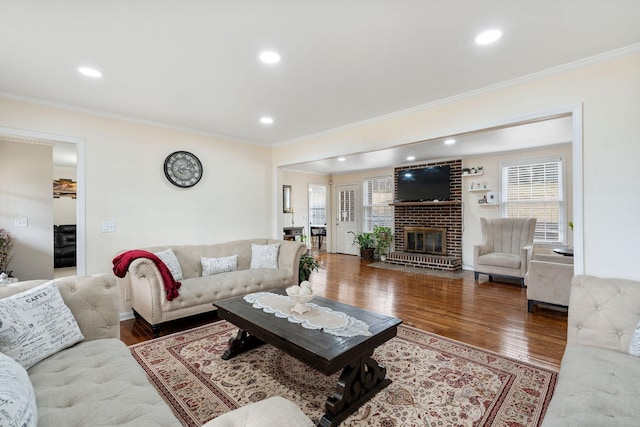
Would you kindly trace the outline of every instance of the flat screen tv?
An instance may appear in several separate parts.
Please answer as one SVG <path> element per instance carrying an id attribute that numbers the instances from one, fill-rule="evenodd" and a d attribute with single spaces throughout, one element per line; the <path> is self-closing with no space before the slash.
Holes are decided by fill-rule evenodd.
<path id="1" fill-rule="evenodd" d="M 450 199 L 450 165 L 440 165 L 416 169 L 399 171 L 397 178 L 397 202 L 403 202 L 430 201 L 445 201 Z"/>

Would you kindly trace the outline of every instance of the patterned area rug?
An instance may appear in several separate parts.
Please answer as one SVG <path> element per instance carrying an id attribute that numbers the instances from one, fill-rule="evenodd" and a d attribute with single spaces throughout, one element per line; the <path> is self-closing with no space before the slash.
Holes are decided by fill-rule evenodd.
<path id="1" fill-rule="evenodd" d="M 387 369 L 387 376 L 394 381 L 343 422 L 341 426 L 510 426 L 538 426 L 542 420 L 556 383 L 557 372 L 512 359 L 401 324 L 397 337 L 379 347 L 372 356 Z M 315 423 L 321 418 L 327 396 L 332 395 L 339 373 L 328 377 L 266 344 L 227 361 L 220 359 L 230 338 L 236 336 L 237 328 L 224 320 L 215 323 L 132 346 L 131 352 L 148 374 L 158 390 L 185 426 L 197 426 L 229 410 L 275 395 L 283 396 L 296 403 Z"/>

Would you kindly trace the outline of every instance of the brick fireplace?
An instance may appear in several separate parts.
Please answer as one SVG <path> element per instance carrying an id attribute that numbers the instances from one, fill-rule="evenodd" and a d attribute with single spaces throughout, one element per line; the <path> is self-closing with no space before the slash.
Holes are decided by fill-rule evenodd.
<path id="1" fill-rule="evenodd" d="M 454 160 L 395 168 L 395 176 L 402 170 L 441 165 L 450 165 L 450 200 L 441 202 L 411 202 L 394 204 L 394 251 L 387 258 L 387 262 L 394 264 L 429 268 L 452 271 L 461 269 L 462 263 L 462 160 Z"/>

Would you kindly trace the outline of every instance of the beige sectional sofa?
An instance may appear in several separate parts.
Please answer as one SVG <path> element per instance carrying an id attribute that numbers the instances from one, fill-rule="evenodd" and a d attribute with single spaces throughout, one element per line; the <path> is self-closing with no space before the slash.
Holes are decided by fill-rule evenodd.
<path id="1" fill-rule="evenodd" d="M 219 300 L 250 293 L 289 286 L 297 283 L 300 257 L 305 253 L 306 247 L 302 242 L 265 239 L 249 239 L 209 245 L 160 246 L 146 248 L 142 250 L 155 253 L 171 248 L 179 262 L 183 276 L 178 297 L 170 301 L 167 300 L 163 282 L 157 266 L 149 258 L 139 258 L 130 263 L 127 276 L 119 281 L 121 287 L 130 289 L 130 301 L 135 314 L 140 316 L 150 324 L 155 337 L 159 335 L 161 325 L 166 322 L 214 310 L 213 303 Z M 268 245 L 279 243 L 278 262 L 277 269 L 269 268 L 251 269 L 252 245 Z M 202 274 L 201 257 L 208 258 L 227 257 L 237 255 L 237 270 L 204 276 Z"/>
<path id="2" fill-rule="evenodd" d="M 605 279 L 592 276 L 579 275 L 573 278 L 569 301 L 567 346 L 562 361 L 557 385 L 542 425 L 546 427 L 565 426 L 640 426 L 640 406 L 637 399 L 640 394 L 640 357 L 629 355 L 629 348 L 634 332 L 640 320 L 640 282 L 620 279 Z"/>
<path id="3" fill-rule="evenodd" d="M 133 357 L 128 347 L 120 340 L 119 313 L 119 292 L 112 274 L 102 274 L 93 276 L 56 278 L 56 284 L 65 304 L 70 310 L 85 339 L 52 355 L 30 367 L 27 372 L 35 393 L 37 411 L 37 425 L 47 427 L 67 426 L 126 425 L 132 427 L 165 426 L 178 427 L 182 425 L 149 381 L 145 372 Z M 206 423 L 203 427 L 264 427 L 277 425 L 283 427 L 313 426 L 311 420 L 291 401 L 278 397 L 273 397 L 229 412 Z M 44 280 L 31 280 L 0 287 L 0 299 L 26 291 L 48 282 Z"/>
<path id="4" fill-rule="evenodd" d="M 83 341 L 48 357 L 31 367 L 27 371 L 35 392 L 38 422 L 38 426 L 125 425 L 136 426 L 182 426 L 171 410 L 149 382 L 145 372 L 132 356 L 127 346 L 120 340 L 119 313 L 119 292 L 112 274 L 104 274 L 96 276 L 60 278 L 55 281 L 66 305 L 71 311 L 84 337 Z M 34 280 L 21 282 L 0 288 L 0 298 L 4 298 L 44 284 L 47 280 Z"/>

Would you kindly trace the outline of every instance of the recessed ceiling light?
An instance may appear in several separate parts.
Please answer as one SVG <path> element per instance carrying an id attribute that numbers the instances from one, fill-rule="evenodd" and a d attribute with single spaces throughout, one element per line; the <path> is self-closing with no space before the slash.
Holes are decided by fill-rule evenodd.
<path id="1" fill-rule="evenodd" d="M 279 54 L 277 52 L 271 51 L 264 51 L 260 53 L 259 57 L 261 61 L 267 64 L 274 64 L 280 62 L 281 58 Z"/>
<path id="2" fill-rule="evenodd" d="M 337 160 L 341 162 L 346 161 L 346 158 L 344 157 L 339 157 Z"/>
<path id="3" fill-rule="evenodd" d="M 260 117 L 260 122 L 263 124 L 273 124 L 274 121 L 273 118 L 264 116 L 266 117 Z"/>
<path id="4" fill-rule="evenodd" d="M 408 161 L 412 161 L 415 160 L 415 156 L 409 156 L 405 159 Z"/>
<path id="5" fill-rule="evenodd" d="M 448 139 L 443 142 L 447 145 L 452 145 L 456 143 L 456 140 L 454 139 Z"/>
<path id="6" fill-rule="evenodd" d="M 500 39 L 502 35 L 502 31 L 497 29 L 491 29 L 481 33 L 475 38 L 475 42 L 480 45 L 490 44 Z"/>
<path id="7" fill-rule="evenodd" d="M 102 73 L 99 71 L 95 69 L 88 67 L 79 67 L 77 71 L 86 76 L 91 77 L 97 78 L 102 77 Z"/>

